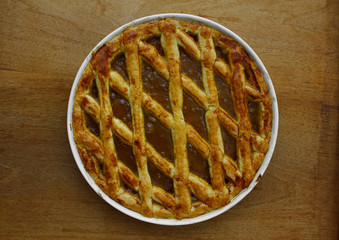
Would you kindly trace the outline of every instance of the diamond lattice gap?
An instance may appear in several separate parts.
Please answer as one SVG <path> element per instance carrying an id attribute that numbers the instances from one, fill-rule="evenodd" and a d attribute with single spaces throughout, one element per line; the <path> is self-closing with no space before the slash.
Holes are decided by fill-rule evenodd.
<path id="1" fill-rule="evenodd" d="M 173 162 L 174 156 L 173 151 L 173 147 L 171 131 L 164 126 L 164 125 L 160 123 L 158 119 L 144 111 L 144 117 L 145 133 L 147 141 L 155 148 L 160 155 L 164 157 L 171 162 Z"/>
<path id="2" fill-rule="evenodd" d="M 100 138 L 100 130 L 98 125 L 95 121 L 89 114 L 85 113 L 84 116 L 85 116 L 85 120 L 87 128 L 89 129 L 91 133 L 93 133 L 96 137 Z"/>
<path id="3" fill-rule="evenodd" d="M 236 116 L 233 103 L 230 86 L 218 75 L 216 74 L 214 74 L 215 81 L 218 91 L 219 104 L 221 108 L 223 108 L 229 115 L 235 119 L 237 119 Z"/>
<path id="4" fill-rule="evenodd" d="M 147 39 L 145 42 L 151 45 L 156 48 L 157 52 L 161 55 L 160 56 L 164 57 L 165 55 L 163 50 L 161 46 L 160 38 L 158 37 L 154 37 Z"/>
<path id="5" fill-rule="evenodd" d="M 118 137 L 114 136 L 114 143 L 116 148 L 117 154 L 118 159 L 123 163 L 137 176 L 138 176 L 138 174 L 137 165 L 134 157 L 133 150 L 132 146 L 130 146 L 122 142 Z"/>
<path id="6" fill-rule="evenodd" d="M 224 148 L 224 152 L 234 160 L 238 159 L 237 158 L 237 155 L 236 140 L 221 124 L 220 127 L 220 128 L 222 136 Z"/>
<path id="7" fill-rule="evenodd" d="M 259 133 L 260 126 L 259 125 L 261 113 L 260 103 L 255 101 L 252 101 L 248 99 L 247 104 L 248 102 L 248 110 L 251 123 L 252 129 L 254 132 Z"/>
<path id="8" fill-rule="evenodd" d="M 143 91 L 147 93 L 156 101 L 167 111 L 171 113 L 171 108 L 169 98 L 169 83 L 163 78 L 153 69 L 151 65 L 150 65 L 144 61 L 142 61 L 142 73 L 143 87 Z"/>
<path id="9" fill-rule="evenodd" d="M 126 62 L 126 58 L 124 54 L 122 53 L 115 57 L 111 63 L 111 68 L 116 71 L 128 82 L 129 82 L 129 79 L 127 71 Z"/>
<path id="10" fill-rule="evenodd" d="M 199 134 L 207 141 L 208 141 L 208 136 L 206 124 L 205 119 L 205 115 L 206 111 L 198 105 L 196 101 L 188 94 L 184 91 L 183 98 L 183 111 L 184 117 L 186 122 L 192 125 L 194 129 L 196 129 Z"/>
<path id="11" fill-rule="evenodd" d="M 148 171 L 152 181 L 152 185 L 153 184 L 159 187 L 160 187 L 169 193 L 174 194 L 173 181 L 172 179 L 168 177 L 154 166 L 154 164 L 150 161 L 148 161 Z"/>
<path id="12" fill-rule="evenodd" d="M 201 63 L 198 61 L 192 58 L 184 49 L 180 47 L 179 50 L 180 51 L 181 67 L 182 73 L 184 74 L 192 80 L 203 90 L 204 88 L 203 84 L 202 77 Z"/>
<path id="13" fill-rule="evenodd" d="M 110 89 L 110 98 L 112 106 L 114 116 L 119 119 L 123 121 L 132 131 L 133 129 L 132 122 L 131 109 L 129 101 L 127 100 L 114 90 Z"/>
<path id="14" fill-rule="evenodd" d="M 187 153 L 189 161 L 189 167 L 191 172 L 196 175 L 203 179 L 208 183 L 210 184 L 211 182 L 209 170 L 208 161 L 202 157 L 202 155 L 189 143 L 188 142 L 187 149 Z"/>

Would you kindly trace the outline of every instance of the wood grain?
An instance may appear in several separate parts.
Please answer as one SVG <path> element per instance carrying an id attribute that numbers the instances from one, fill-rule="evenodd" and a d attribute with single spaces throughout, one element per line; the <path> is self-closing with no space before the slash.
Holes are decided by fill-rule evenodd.
<path id="1" fill-rule="evenodd" d="M 338 96 L 339 6 L 337 1 L 209 1 L 112 1 L 1 1 L 0 6 L 0 166 L 0 239 L 7 239 L 187 239 L 338 239 L 338 184 L 339 178 L 338 153 L 339 141 L 338 135 L 339 105 Z M 69 94 L 76 72 L 89 51 L 106 35 L 121 25 L 139 17 L 163 12 L 179 12 L 199 15 L 218 22 L 238 34 L 256 51 L 268 70 L 273 81 L 277 95 L 280 114 L 280 124 L 277 146 L 270 165 L 256 188 L 243 201 L 226 213 L 209 221 L 190 226 L 170 227 L 147 224 L 131 218 L 114 209 L 106 203 L 89 187 L 78 170 L 69 147 L 66 128 L 66 113 Z"/>

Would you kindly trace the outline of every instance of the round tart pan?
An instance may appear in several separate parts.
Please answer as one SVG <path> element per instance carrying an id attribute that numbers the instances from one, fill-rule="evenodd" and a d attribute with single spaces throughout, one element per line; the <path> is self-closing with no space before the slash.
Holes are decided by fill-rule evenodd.
<path id="1" fill-rule="evenodd" d="M 259 58 L 246 42 L 245 42 L 237 35 L 225 27 L 208 19 L 192 15 L 173 13 L 167 13 L 165 14 L 160 14 L 144 17 L 133 21 L 120 27 L 112 32 L 96 45 L 83 62 L 75 78 L 71 91 L 69 99 L 67 115 L 67 130 L 71 149 L 77 165 L 79 168 L 83 176 L 96 193 L 109 204 L 118 210 L 134 218 L 147 222 L 162 225 L 186 225 L 201 222 L 215 217 L 225 212 L 241 201 L 247 194 L 249 194 L 256 185 L 264 173 L 271 159 L 276 143 L 278 128 L 278 106 L 275 91 L 271 80 L 265 67 Z M 248 188 L 244 189 L 233 198 L 229 204 L 221 208 L 194 218 L 186 218 L 181 220 L 173 219 L 167 219 L 149 218 L 144 216 L 121 205 L 106 195 L 94 181 L 85 169 L 77 149 L 76 144 L 73 139 L 72 118 L 74 98 L 78 83 L 81 78 L 83 71 L 90 61 L 92 56 L 92 52 L 94 52 L 107 42 L 124 31 L 128 27 L 132 27 L 147 22 L 157 21 L 169 17 L 178 20 L 192 22 L 198 22 L 216 29 L 232 38 L 242 45 L 242 46 L 259 68 L 267 85 L 272 101 L 272 110 L 273 114 L 271 138 L 269 143 L 270 147 L 266 154 L 262 164 Z"/>

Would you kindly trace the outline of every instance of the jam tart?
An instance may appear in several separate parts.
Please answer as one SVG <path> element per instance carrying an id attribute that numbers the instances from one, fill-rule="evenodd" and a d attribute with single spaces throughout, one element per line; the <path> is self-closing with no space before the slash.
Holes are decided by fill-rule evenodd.
<path id="1" fill-rule="evenodd" d="M 196 217 L 227 205 L 241 190 L 249 186 L 268 151 L 272 125 L 272 103 L 268 88 L 258 67 L 238 42 L 215 29 L 200 23 L 180 21 L 169 18 L 129 27 L 95 51 L 78 84 L 74 100 L 73 115 L 73 134 L 79 154 L 87 171 L 101 189 L 111 198 L 120 204 L 147 217 L 184 219 Z"/>

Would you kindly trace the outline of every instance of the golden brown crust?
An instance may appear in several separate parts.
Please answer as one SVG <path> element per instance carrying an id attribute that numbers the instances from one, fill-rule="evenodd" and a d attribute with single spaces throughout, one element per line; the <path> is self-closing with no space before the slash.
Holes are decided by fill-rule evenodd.
<path id="1" fill-rule="evenodd" d="M 181 219 L 195 217 L 226 205 L 236 194 L 249 185 L 260 166 L 268 149 L 272 125 L 272 103 L 264 78 L 254 62 L 236 41 L 218 31 L 198 23 L 184 22 L 169 19 L 165 19 L 126 29 L 123 33 L 109 41 L 94 53 L 80 80 L 75 96 L 73 110 L 73 132 L 78 151 L 86 169 L 99 187 L 114 200 L 124 206 L 149 217 Z M 160 154 L 145 138 L 143 110 L 157 118 L 167 128 L 171 130 L 174 149 L 174 164 Z M 141 75 L 141 58 L 152 66 L 159 75 L 169 82 L 169 94 L 172 113 L 168 111 L 143 90 Z M 184 91 L 190 95 L 206 112 L 205 116 L 208 133 L 208 140 L 204 139 L 193 126 L 186 122 L 182 112 Z M 189 171 L 186 144 L 191 144 L 208 161 L 211 178 L 211 184 Z M 194 59 L 201 62 L 204 91 L 191 79 L 181 72 L 179 45 Z M 133 128 L 131 129 L 120 119 L 115 116 L 110 98 L 110 89 L 114 90 L 131 103 Z M 230 87 L 236 118 L 234 118 L 219 105 L 218 92 L 214 77 L 216 72 Z M 118 159 L 113 136 L 118 138 L 127 145 L 132 146 L 137 167 L 137 175 Z M 174 181 L 174 195 L 157 186 L 153 185 L 147 167 L 149 160 L 160 171 Z M 237 161 L 225 153 L 220 125 L 237 141 Z M 247 98 L 259 103 L 260 108 L 259 131 L 254 133 L 250 120 L 247 103 Z M 111 68 L 111 63 L 120 53 L 125 56 L 129 83 L 117 71 Z M 165 56 L 160 55 L 156 48 L 144 41 L 154 36 L 160 37 Z M 99 126 L 100 136 L 95 136 L 87 126 L 86 113 Z M 216 53 L 216 47 L 229 54 L 228 62 L 218 57 Z M 98 89 L 97 100 L 91 94 L 91 88 L 94 83 Z M 191 193 L 198 201 L 192 202 Z M 198 43 L 191 37 L 196 35 Z"/>

